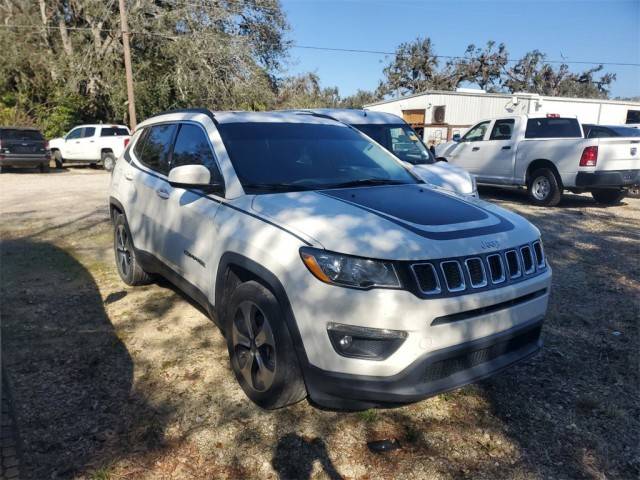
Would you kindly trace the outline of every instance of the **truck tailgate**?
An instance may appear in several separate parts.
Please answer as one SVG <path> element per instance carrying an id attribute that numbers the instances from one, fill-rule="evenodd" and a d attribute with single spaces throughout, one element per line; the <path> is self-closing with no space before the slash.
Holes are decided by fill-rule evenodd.
<path id="1" fill-rule="evenodd" d="M 617 138 L 600 138 L 598 142 L 598 158 L 595 170 L 601 170 L 605 171 L 612 170 L 640 170 L 640 138 L 636 137 L 624 138 Z"/>

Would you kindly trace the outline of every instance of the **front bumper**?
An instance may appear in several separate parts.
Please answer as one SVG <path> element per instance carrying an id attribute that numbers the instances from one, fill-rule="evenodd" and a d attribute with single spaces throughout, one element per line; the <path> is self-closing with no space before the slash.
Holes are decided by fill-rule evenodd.
<path id="1" fill-rule="evenodd" d="M 540 335 L 543 318 L 538 318 L 500 333 L 428 353 L 424 355 L 398 374 L 385 378 L 371 376 L 343 374 L 321 370 L 317 367 L 309 366 L 305 369 L 305 381 L 310 398 L 315 403 L 324 407 L 339 409 L 363 409 L 383 406 L 391 406 L 414 402 L 488 377 L 536 353 L 542 346 Z"/>
<path id="2" fill-rule="evenodd" d="M 0 154 L 0 166 L 15 167 L 35 167 L 44 164 L 48 164 L 50 159 L 49 155 L 39 155 L 17 154 Z"/>
<path id="3" fill-rule="evenodd" d="M 618 188 L 632 186 L 640 184 L 640 170 L 612 170 L 610 171 L 578 172 L 576 178 L 576 187 L 583 188 Z"/>

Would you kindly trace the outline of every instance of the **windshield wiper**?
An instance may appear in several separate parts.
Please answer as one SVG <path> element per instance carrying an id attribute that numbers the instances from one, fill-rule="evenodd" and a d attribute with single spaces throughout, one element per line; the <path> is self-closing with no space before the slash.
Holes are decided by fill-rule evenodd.
<path id="1" fill-rule="evenodd" d="M 324 185 L 320 188 L 324 189 L 339 188 L 343 188 L 363 186 L 392 185 L 397 185 L 406 184 L 407 182 L 389 179 L 373 178 L 367 179 L 362 179 L 328 185 Z"/>
<path id="2" fill-rule="evenodd" d="M 245 190 L 256 190 L 268 192 L 282 192 L 299 191 L 303 191 L 310 190 L 310 187 L 298 184 L 292 184 L 282 183 L 278 184 L 258 183 L 247 183 L 242 185 Z"/>

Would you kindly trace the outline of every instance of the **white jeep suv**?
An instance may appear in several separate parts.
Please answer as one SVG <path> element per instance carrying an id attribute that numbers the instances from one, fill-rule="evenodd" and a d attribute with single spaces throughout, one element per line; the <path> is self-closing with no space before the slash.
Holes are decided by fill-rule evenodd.
<path id="1" fill-rule="evenodd" d="M 520 216 L 478 199 L 452 196 L 427 188 L 402 162 L 353 127 L 313 113 L 285 113 L 211 112 L 202 108 L 163 113 L 141 123 L 112 176 L 109 201 L 114 227 L 115 255 L 120 276 L 129 286 L 149 282 L 155 273 L 176 284 L 210 313 L 225 335 L 233 371 L 248 397 L 263 408 L 279 408 L 307 397 L 323 407 L 356 409 L 413 402 L 488 376 L 540 349 L 540 331 L 547 307 L 551 277 L 537 229 Z"/>

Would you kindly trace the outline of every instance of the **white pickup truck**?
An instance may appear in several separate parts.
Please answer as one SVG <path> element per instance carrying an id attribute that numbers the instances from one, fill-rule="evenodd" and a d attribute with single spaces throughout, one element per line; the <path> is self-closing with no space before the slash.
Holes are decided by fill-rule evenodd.
<path id="1" fill-rule="evenodd" d="M 49 147 L 57 168 L 62 168 L 63 163 L 89 163 L 93 165 L 100 163 L 106 170 L 111 171 L 114 167 L 116 159 L 121 155 L 131 138 L 129 128 L 123 125 L 95 124 L 76 126 L 63 137 L 50 140 Z"/>
<path id="2" fill-rule="evenodd" d="M 456 143 L 448 147 L 441 155 L 449 162 L 465 169 L 475 175 L 479 184 L 518 186 L 526 186 L 532 202 L 538 205 L 552 206 L 560 203 L 563 189 L 578 193 L 589 191 L 597 202 L 607 204 L 616 204 L 626 195 L 626 189 L 640 184 L 640 139 L 636 137 L 596 138 L 584 139 L 581 125 L 576 118 L 549 114 L 545 115 L 516 115 L 484 120 L 475 125 Z"/>

